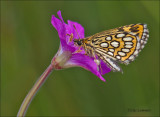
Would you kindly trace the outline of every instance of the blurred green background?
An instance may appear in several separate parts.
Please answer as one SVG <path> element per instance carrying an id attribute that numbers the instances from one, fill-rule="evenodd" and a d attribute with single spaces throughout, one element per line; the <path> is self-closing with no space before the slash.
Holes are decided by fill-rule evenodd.
<path id="1" fill-rule="evenodd" d="M 123 74 L 116 72 L 111 72 L 105 75 L 106 82 L 103 82 L 97 77 L 90 72 L 82 68 L 71 68 L 57 71 L 53 71 L 49 78 L 41 88 L 33 100 L 27 112 L 27 116 L 110 116 L 155 116 L 159 116 L 159 35 L 159 1 L 77 1 L 15 1 L 1 1 L 1 116 L 15 116 L 17 113 L 22 102 L 26 95 L 38 78 L 49 65 L 52 58 L 58 50 L 60 41 L 57 32 L 51 24 L 51 17 L 53 14 L 57 16 L 57 11 L 61 9 L 63 17 L 66 23 L 68 19 L 80 23 L 85 29 L 85 35 L 89 36 L 101 31 L 117 27 L 134 23 L 147 23 L 150 32 L 150 36 L 147 44 L 135 61 L 128 66 L 120 65 L 124 72 Z M 147 111 L 141 111 L 142 109 Z"/>

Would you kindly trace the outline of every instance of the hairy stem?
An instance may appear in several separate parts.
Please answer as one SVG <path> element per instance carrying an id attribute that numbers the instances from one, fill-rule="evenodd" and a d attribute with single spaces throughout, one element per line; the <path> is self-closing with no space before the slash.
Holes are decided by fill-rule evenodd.
<path id="1" fill-rule="evenodd" d="M 53 71 L 53 67 L 54 66 L 50 65 L 48 67 L 44 72 L 39 78 L 34 85 L 25 98 L 22 104 L 21 105 L 21 106 L 17 115 L 17 117 L 24 117 L 27 110 L 31 102 L 35 95 L 46 80 L 51 72 Z"/>

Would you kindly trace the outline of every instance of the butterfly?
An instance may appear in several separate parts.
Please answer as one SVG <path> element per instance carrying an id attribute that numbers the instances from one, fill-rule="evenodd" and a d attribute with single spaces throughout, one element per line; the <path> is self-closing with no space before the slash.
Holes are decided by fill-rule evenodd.
<path id="1" fill-rule="evenodd" d="M 75 45 L 83 48 L 88 56 L 91 56 L 95 58 L 95 62 L 99 65 L 100 60 L 103 60 L 111 70 L 116 71 L 123 72 L 121 68 L 119 67 L 117 63 L 119 62 L 127 65 L 131 62 L 137 57 L 139 53 L 144 47 L 149 37 L 149 32 L 147 28 L 147 24 L 142 24 L 138 23 L 140 24 L 133 24 L 127 25 L 113 29 L 107 30 L 82 39 L 74 39 L 74 43 Z M 97 58 L 98 56 L 98 60 Z"/>

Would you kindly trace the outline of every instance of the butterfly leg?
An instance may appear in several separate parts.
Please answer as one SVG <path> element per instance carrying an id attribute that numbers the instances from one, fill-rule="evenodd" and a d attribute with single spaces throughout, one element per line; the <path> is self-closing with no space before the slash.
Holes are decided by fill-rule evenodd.
<path id="1" fill-rule="evenodd" d="M 96 54 L 92 52 L 94 58 L 94 62 L 97 64 L 97 68 L 98 72 L 100 67 L 101 72 L 102 74 L 102 68 L 100 63 L 100 59 L 97 59 L 95 55 Z"/>
<path id="2" fill-rule="evenodd" d="M 100 62 L 100 60 L 98 59 L 94 59 L 94 61 L 97 65 L 97 68 L 98 72 L 100 67 L 100 69 L 102 74 L 102 68 Z"/>
<path id="3" fill-rule="evenodd" d="M 79 53 L 83 51 L 81 49 L 80 51 L 80 47 L 79 49 L 74 52 L 75 53 Z"/>
<path id="4" fill-rule="evenodd" d="M 100 65 L 101 72 L 102 74 L 102 68 L 100 63 L 99 67 Z"/>
<path id="5" fill-rule="evenodd" d="M 73 33 L 69 34 L 65 34 L 69 36 L 70 36 L 69 41 L 70 42 L 74 41 L 73 40 Z"/>
<path id="6" fill-rule="evenodd" d="M 79 50 L 77 50 L 73 53 L 78 53 L 82 52 L 81 47 L 81 45 L 78 49 Z"/>
<path id="7" fill-rule="evenodd" d="M 97 70 L 99 71 L 100 60 L 99 60 L 95 58 L 94 61 L 97 65 Z"/>

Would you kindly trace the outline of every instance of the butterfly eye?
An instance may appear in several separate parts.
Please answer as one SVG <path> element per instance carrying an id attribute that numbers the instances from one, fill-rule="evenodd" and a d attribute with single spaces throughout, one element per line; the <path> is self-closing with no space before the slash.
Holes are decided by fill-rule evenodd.
<path id="1" fill-rule="evenodd" d="M 77 41 L 77 43 L 79 46 L 83 44 L 82 43 L 79 39 L 79 41 Z"/>

